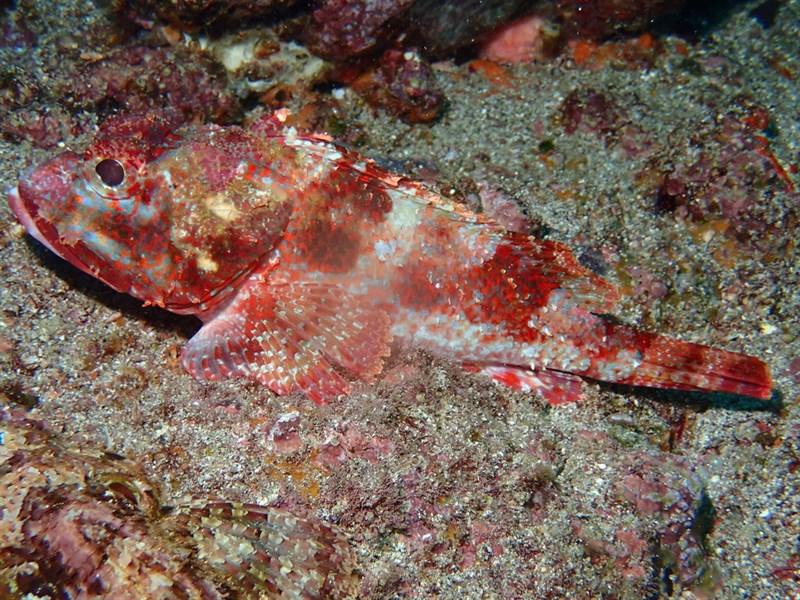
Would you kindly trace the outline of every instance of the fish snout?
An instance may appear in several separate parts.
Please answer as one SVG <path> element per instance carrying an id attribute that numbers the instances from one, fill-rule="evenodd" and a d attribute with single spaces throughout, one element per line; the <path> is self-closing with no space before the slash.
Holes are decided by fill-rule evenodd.
<path id="1" fill-rule="evenodd" d="M 18 185 L 7 192 L 7 200 L 10 208 L 29 234 L 57 254 L 62 255 L 53 245 L 52 235 L 42 230 L 43 225 L 38 217 L 43 208 L 45 212 L 59 209 L 70 196 L 71 189 L 78 172 L 77 167 L 81 162 L 80 156 L 71 152 L 66 152 L 53 158 L 41 165 L 28 168 L 21 173 L 18 180 Z"/>
<path id="2" fill-rule="evenodd" d="M 63 203 L 70 195 L 73 183 L 80 173 L 81 157 L 73 152 L 65 152 L 54 157 L 42 164 L 28 168 L 21 174 L 18 180 L 17 193 L 30 216 L 35 216 L 39 209 L 44 208 L 55 207 Z"/>

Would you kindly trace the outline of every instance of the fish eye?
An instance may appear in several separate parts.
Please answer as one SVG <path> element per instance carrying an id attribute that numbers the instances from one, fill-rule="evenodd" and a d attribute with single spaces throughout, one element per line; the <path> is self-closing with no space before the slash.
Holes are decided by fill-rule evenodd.
<path id="1" fill-rule="evenodd" d="M 114 159 L 104 159 L 96 164 L 95 171 L 104 185 L 112 188 L 116 188 L 124 182 L 125 178 L 125 170 L 122 164 L 118 161 Z"/>

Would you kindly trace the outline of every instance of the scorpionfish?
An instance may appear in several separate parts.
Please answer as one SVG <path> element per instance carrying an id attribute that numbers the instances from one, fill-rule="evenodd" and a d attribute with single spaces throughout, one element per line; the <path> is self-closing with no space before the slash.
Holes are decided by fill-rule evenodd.
<path id="1" fill-rule="evenodd" d="M 583 378 L 639 386 L 729 393 L 767 399 L 773 387 L 768 367 L 760 359 L 637 330 L 605 319 L 619 295 L 612 285 L 580 265 L 567 245 L 513 232 L 321 135 L 299 132 L 287 125 L 285 109 L 257 121 L 248 128 L 207 125 L 173 130 L 165 119 L 154 116 L 119 116 L 106 123 L 83 155 L 68 151 L 29 171 L 9 193 L 10 206 L 29 233 L 56 254 L 117 290 L 179 314 L 195 314 L 204 324 L 183 349 L 180 363 L 195 378 L 210 380 L 239 376 L 254 378 L 281 395 L 300 389 L 319 404 L 349 391 L 353 379 L 371 380 L 381 371 L 392 346 L 413 346 L 461 364 L 518 390 L 539 390 L 552 404 L 580 399 Z"/>
<path id="2" fill-rule="evenodd" d="M 67 442 L 24 411 L 0 405 L 0 494 L 3 517 L 0 521 L 0 598 L 23 599 L 212 600 L 315 599 L 356 598 L 361 576 L 355 554 L 343 533 L 323 521 L 273 507 L 196 497 L 170 498 L 146 474 L 142 466 L 117 454 Z"/>

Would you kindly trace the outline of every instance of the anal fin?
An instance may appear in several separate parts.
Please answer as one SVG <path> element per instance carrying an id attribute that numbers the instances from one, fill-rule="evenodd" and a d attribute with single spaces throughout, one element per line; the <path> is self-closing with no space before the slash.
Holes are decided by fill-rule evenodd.
<path id="1" fill-rule="evenodd" d="M 534 391 L 540 394 L 552 405 L 566 404 L 583 400 L 585 383 L 579 376 L 563 372 L 544 369 L 534 370 L 508 365 L 489 365 L 467 364 L 464 369 L 485 375 L 506 386 L 518 391 Z"/>
<path id="2" fill-rule="evenodd" d="M 337 286 L 321 283 L 306 283 L 270 284 L 258 279 L 246 283 L 228 307 L 204 325 L 185 347 L 181 359 L 184 368 L 196 378 L 214 380 L 238 376 L 256 379 L 281 395 L 300 389 L 317 403 L 324 403 L 349 390 L 349 383 L 336 371 L 335 364 L 363 379 L 369 379 L 382 370 L 383 358 L 388 355 L 391 336 L 389 317 L 383 312 L 365 304 Z"/>

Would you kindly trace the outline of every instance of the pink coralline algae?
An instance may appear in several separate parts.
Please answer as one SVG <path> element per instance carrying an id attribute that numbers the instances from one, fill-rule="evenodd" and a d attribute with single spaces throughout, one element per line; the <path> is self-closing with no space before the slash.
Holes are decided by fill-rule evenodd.
<path id="1" fill-rule="evenodd" d="M 522 64 L 544 57 L 545 43 L 548 37 L 548 27 L 545 20 L 537 15 L 530 15 L 502 26 L 493 32 L 482 44 L 479 57 L 501 63 Z"/>
<path id="2" fill-rule="evenodd" d="M 615 101 L 603 93 L 590 88 L 578 88 L 569 93 L 562 103 L 559 114 L 560 122 L 567 134 L 571 135 L 577 132 L 594 134 L 599 136 L 608 143 L 616 137 L 617 131 L 621 118 L 621 110 Z"/>
<path id="3" fill-rule="evenodd" d="M 327 58 L 340 59 L 351 57 L 372 48 L 381 40 L 387 37 L 391 20 L 398 17 L 413 4 L 415 0 L 372 0 L 368 1 L 338 0 L 323 0 L 313 14 L 314 27 L 308 31 L 308 44 L 313 51 Z"/>
<path id="4" fill-rule="evenodd" d="M 430 64 L 419 52 L 407 46 L 383 48 L 397 34 L 407 9 L 414 4 L 414 0 L 380 0 L 374 1 L 324 0 L 313 13 L 312 23 L 303 36 L 310 49 L 321 56 L 336 61 L 346 61 L 358 56 L 367 56 L 364 60 L 337 71 L 339 80 L 349 84 L 373 106 L 380 106 L 407 122 L 426 122 L 438 117 L 443 107 L 444 96 L 434 81 Z"/>
<path id="5" fill-rule="evenodd" d="M 185 598 L 351 597 L 359 581 L 350 547 L 341 534 L 322 522 L 269 507 L 194 499 L 172 506 L 164 505 L 157 489 L 138 465 L 113 453 L 65 445 L 40 422 L 31 420 L 17 410 L 0 409 L 0 574 L 0 598 L 52 597 Z"/>
<path id="6" fill-rule="evenodd" d="M 678 573 L 682 581 L 688 584 L 714 585 L 713 578 L 708 579 L 713 569 L 704 547 L 706 535 L 710 532 L 713 519 L 713 508 L 705 492 L 704 479 L 697 467 L 682 459 L 671 457 L 667 460 L 656 455 L 641 453 L 628 457 L 630 472 L 617 482 L 617 490 L 620 496 L 633 505 L 639 514 L 645 517 L 656 517 L 657 543 L 659 547 L 658 555 L 665 570 Z M 706 576 L 704 581 L 698 580 Z"/>
<path id="7" fill-rule="evenodd" d="M 602 91 L 587 87 L 573 89 L 562 102 L 555 118 L 567 135 L 586 135 L 599 137 L 608 148 L 617 148 L 629 158 L 638 158 L 651 155 L 655 146 L 651 134 L 644 130 L 641 125 L 633 121 L 623 108 L 624 104 L 609 91 Z"/>
<path id="8" fill-rule="evenodd" d="M 226 75 L 220 66 L 211 60 L 181 47 L 149 47 L 145 45 L 131 43 L 119 48 L 87 54 L 64 52 L 52 72 L 40 73 L 21 69 L 8 72 L 0 82 L 0 133 L 11 140 L 25 139 L 37 146 L 47 148 L 74 137 L 90 127 L 83 111 L 107 112 L 116 111 L 155 112 L 169 114 L 174 123 L 209 121 L 228 122 L 239 112 L 239 99 L 228 89 Z"/>
<path id="9" fill-rule="evenodd" d="M 601 503 L 605 517 L 602 522 L 573 518 L 571 522 L 575 536 L 583 545 L 587 558 L 596 564 L 606 564 L 623 576 L 620 585 L 621 596 L 640 597 L 643 588 L 659 589 L 669 598 L 676 589 L 691 590 L 703 596 L 713 593 L 720 584 L 720 574 L 714 561 L 707 551 L 706 539 L 713 526 L 714 508 L 706 493 L 704 470 L 684 458 L 654 451 L 636 451 L 625 455 L 620 462 L 602 464 L 604 479 L 609 483 Z M 613 452 L 616 444 L 603 434 L 585 432 L 586 438 L 578 443 L 596 446 L 602 453 Z"/>
<path id="10" fill-rule="evenodd" d="M 72 78 L 59 80 L 55 89 L 72 104 L 83 107 L 99 107 L 111 105 L 132 112 L 143 112 L 156 110 L 167 111 L 178 115 L 181 121 L 228 121 L 238 109 L 238 99 L 226 88 L 227 81 L 223 69 L 213 61 L 179 46 L 151 48 L 140 44 L 115 49 L 92 60 L 75 63 L 75 71 Z"/>
<path id="11" fill-rule="evenodd" d="M 408 122 L 426 122 L 438 117 L 443 106 L 444 96 L 436 85 L 430 65 L 414 50 L 401 50 L 392 48 L 388 50 L 381 56 L 375 69 L 369 69 L 363 74 L 351 83 L 351 87 L 373 105 L 382 107 L 392 114 Z"/>
<path id="12" fill-rule="evenodd" d="M 0 124 L 0 134 L 12 140 L 26 140 L 34 146 L 42 148 L 52 148 L 64 140 L 76 136 L 80 131 L 81 127 L 76 119 L 66 110 L 59 109 L 47 110 L 39 110 L 38 104 L 33 106 L 10 111 L 0 109 L 2 116 Z"/>
<path id="13" fill-rule="evenodd" d="M 57 107 L 53 106 L 47 85 L 30 72 L 20 68 L 10 66 L 0 79 L 0 135 L 12 140 L 26 140 L 37 147 L 48 148 L 79 133 L 79 120 L 65 107 Z"/>
<path id="14" fill-rule="evenodd" d="M 650 307 L 654 301 L 664 297 L 668 294 L 669 290 L 667 285 L 644 266 L 633 265 L 625 269 L 632 279 L 632 294 L 636 299 L 638 304 L 645 307 Z"/>
<path id="15" fill-rule="evenodd" d="M 796 203 L 787 203 L 784 215 L 775 214 L 775 206 L 768 207 L 762 198 L 776 189 L 797 197 L 794 184 L 770 152 L 768 138 L 751 128 L 749 119 L 727 114 L 721 121 L 715 132 L 713 144 L 692 161 L 675 162 L 665 175 L 655 195 L 655 207 L 658 212 L 673 213 L 676 217 L 700 224 L 717 223 L 715 229 L 739 243 L 763 248 L 774 236 L 765 235 L 779 227 L 796 227 L 800 219 Z"/>
<path id="16" fill-rule="evenodd" d="M 13 60 L 7 60 L 12 56 L 22 56 L 37 43 L 37 37 L 29 28 L 23 15 L 17 10 L 6 14 L 0 24 L 0 58 L 4 64 L 3 70 L 0 76 L 0 134 L 13 140 L 26 139 L 37 147 L 51 147 L 77 133 L 76 120 L 66 111 L 48 106 L 49 92 L 44 82 L 40 82 L 32 72 L 22 67 Z"/>

